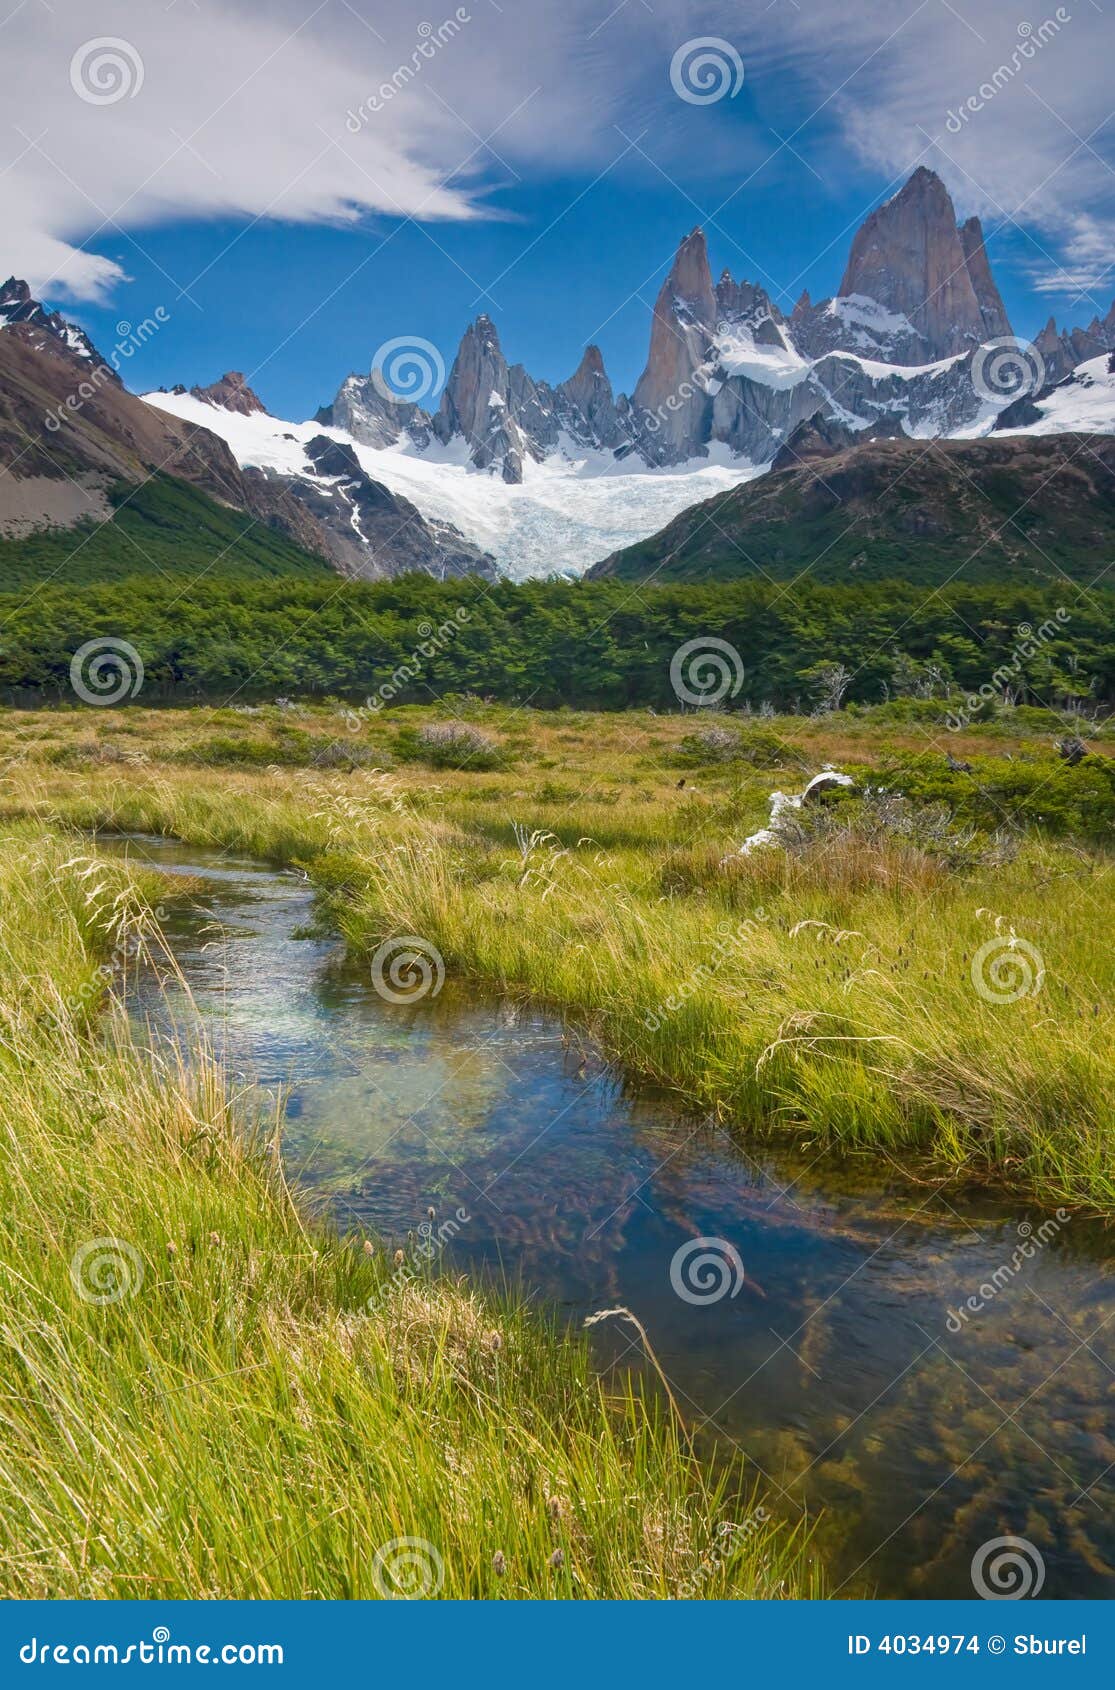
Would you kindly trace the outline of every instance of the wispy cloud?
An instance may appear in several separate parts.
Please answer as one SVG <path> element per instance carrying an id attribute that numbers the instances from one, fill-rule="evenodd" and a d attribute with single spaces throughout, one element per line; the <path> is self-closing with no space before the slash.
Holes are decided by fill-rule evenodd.
<path id="1" fill-rule="evenodd" d="M 25 0 L 0 29 L 0 260 L 40 287 L 78 297 L 98 297 L 123 277 L 130 234 L 168 217 L 263 217 L 293 221 L 349 220 L 373 213 L 431 220 L 482 216 L 481 180 L 548 149 L 567 160 L 584 155 L 607 111 L 582 70 L 569 67 L 580 37 L 534 7 L 535 51 L 527 52 L 523 11 L 478 0 L 421 15 L 404 0 L 300 0 L 175 0 L 168 8 L 141 0 L 114 0 L 92 7 L 84 0 Z M 81 249 L 92 239 L 120 250 L 119 262 Z M 538 87 L 538 62 L 553 71 L 547 87 Z M 455 27 L 430 51 L 444 18 Z"/>
<path id="2" fill-rule="evenodd" d="M 129 241 L 155 220 L 176 217 L 261 217 L 300 221 L 385 215 L 469 219 L 491 215 L 489 187 L 520 174 L 595 171 L 616 161 L 620 132 L 644 135 L 655 169 L 689 182 L 706 176 L 742 182 L 776 130 L 788 152 L 869 184 L 925 161 L 943 173 L 960 208 L 1010 232 L 1040 293 L 1111 291 L 1115 142 L 1110 93 L 1111 23 L 1097 0 L 1069 0 L 1033 52 L 1025 50 L 1047 13 L 1020 14 L 1018 0 L 874 0 L 869 8 L 832 0 L 618 0 L 465 0 L 466 22 L 434 53 L 422 56 L 422 33 L 459 14 L 450 0 L 421 13 L 407 0 L 174 0 L 166 7 L 141 0 L 25 0 L 0 31 L 0 260 L 44 288 L 90 298 L 112 287 L 128 267 Z M 745 98 L 705 109 L 679 102 L 667 81 L 671 56 L 682 42 L 704 34 L 732 41 L 746 67 Z M 143 62 L 142 88 L 112 104 L 86 104 L 71 87 L 71 56 L 94 34 L 129 42 Z M 412 63 L 397 92 L 355 126 L 345 118 Z M 973 95 L 981 104 L 957 127 L 948 116 Z M 623 169 L 646 168 L 640 149 L 629 149 Z M 83 250 L 91 240 L 114 259 Z"/>

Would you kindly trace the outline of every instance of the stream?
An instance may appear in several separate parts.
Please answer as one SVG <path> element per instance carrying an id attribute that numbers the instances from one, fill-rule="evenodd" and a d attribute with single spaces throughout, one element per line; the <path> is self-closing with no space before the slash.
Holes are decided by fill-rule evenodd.
<path id="1" fill-rule="evenodd" d="M 677 1112 L 676 1100 L 630 1084 L 552 1014 L 493 998 L 450 977 L 438 993 L 401 1006 L 384 1001 L 337 940 L 297 936 L 313 921 L 314 892 L 301 876 L 227 854 L 145 837 L 101 844 L 204 882 L 202 895 L 174 902 L 164 927 L 193 1002 L 157 968 L 143 970 L 129 1007 L 147 1037 L 165 1038 L 200 1014 L 210 1042 L 237 1078 L 285 1100 L 284 1158 L 290 1176 L 340 1228 L 435 1252 L 437 1270 L 509 1282 L 577 1329 L 591 1312 L 624 1304 L 642 1320 L 700 1449 L 742 1452 L 771 1512 L 791 1523 L 807 1509 L 834 1595 L 973 1598 L 972 1558 L 990 1540 L 1013 1533 L 1034 1544 L 1044 1564 L 1043 1597 L 1115 1596 L 1115 1301 L 1115 1236 L 1081 1219 L 958 1187 L 912 1184 L 880 1157 L 834 1158 L 804 1144 L 757 1145 Z M 646 1367 L 631 1327 L 607 1320 L 589 1333 L 601 1371 Z"/>

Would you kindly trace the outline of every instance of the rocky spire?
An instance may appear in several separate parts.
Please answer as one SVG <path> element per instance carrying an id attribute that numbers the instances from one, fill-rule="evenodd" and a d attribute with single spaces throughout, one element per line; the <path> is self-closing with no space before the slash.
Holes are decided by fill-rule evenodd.
<path id="1" fill-rule="evenodd" d="M 502 352 L 497 331 L 490 317 L 482 313 L 465 331 L 442 395 L 436 425 L 440 435 L 444 429 L 445 438 L 458 432 L 472 442 L 487 433 L 493 394 L 505 404 L 508 390 L 508 366 Z"/>
<path id="2" fill-rule="evenodd" d="M 942 180 L 928 168 L 919 167 L 898 194 L 871 213 L 855 236 L 840 291 L 841 296 L 863 296 L 912 323 L 922 345 L 905 351 L 904 363 L 920 355 L 933 361 L 970 350 L 986 339 L 982 307 L 967 264 L 951 198 Z"/>
<path id="3" fill-rule="evenodd" d="M 604 394 L 610 403 L 613 398 L 611 385 L 606 374 L 602 353 L 598 345 L 590 344 L 586 347 L 577 369 L 572 376 L 559 385 L 559 390 L 587 412 Z"/>
<path id="4" fill-rule="evenodd" d="M 433 422 L 433 431 L 444 443 L 455 435 L 462 435 L 470 447 L 472 461 L 477 468 L 499 467 L 506 482 L 521 483 L 524 455 L 528 445 L 511 409 L 511 374 L 503 354 L 494 322 L 483 313 L 465 331 Z M 519 392 L 525 373 L 516 365 L 516 406 L 531 396 Z"/>
<path id="5" fill-rule="evenodd" d="M 992 274 L 984 243 L 982 227 L 978 216 L 972 216 L 958 229 L 966 265 L 981 311 L 984 339 L 1011 336 L 1013 332 L 1004 304 Z"/>
<path id="6" fill-rule="evenodd" d="M 647 365 L 635 389 L 632 402 L 637 413 L 645 413 L 650 433 L 649 444 L 659 462 L 701 447 L 708 436 L 711 400 L 698 373 L 708 357 L 716 327 L 718 311 L 703 231 L 698 227 L 682 239 L 672 267 L 660 291 L 654 309 Z"/>
<path id="7" fill-rule="evenodd" d="M 715 287 L 718 328 L 743 327 L 757 344 L 783 347 L 787 344 L 779 328 L 784 320 L 782 314 L 761 285 L 743 280 L 736 282 L 726 269 Z"/>
<path id="8" fill-rule="evenodd" d="M 1033 343 L 1042 360 L 1046 385 L 1060 381 L 1069 374 L 1077 361 L 1069 336 L 1058 329 L 1055 319 L 1052 315 L 1043 328 L 1035 338 Z"/>
<path id="9" fill-rule="evenodd" d="M 242 372 L 231 371 L 225 373 L 218 381 L 205 387 L 195 386 L 190 389 L 192 396 L 205 402 L 245 416 L 257 413 L 268 414 L 263 404 L 247 383 Z"/>
<path id="10" fill-rule="evenodd" d="M 606 373 L 600 348 L 593 343 L 586 347 L 575 374 L 554 388 L 554 410 L 557 423 L 580 444 L 603 449 L 616 448 L 629 436 L 620 419 L 612 387 Z"/>

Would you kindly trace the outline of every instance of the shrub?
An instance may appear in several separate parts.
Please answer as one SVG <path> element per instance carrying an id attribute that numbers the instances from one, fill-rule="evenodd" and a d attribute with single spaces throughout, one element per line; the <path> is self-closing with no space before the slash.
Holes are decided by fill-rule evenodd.
<path id="1" fill-rule="evenodd" d="M 894 792 L 872 789 L 859 798 L 833 794 L 835 801 L 782 811 L 772 825 L 781 845 L 793 856 L 810 856 L 818 846 L 873 853 L 896 847 L 932 861 L 948 871 L 959 872 L 985 866 L 996 866 L 1016 855 L 1017 838 L 1005 833 L 986 834 L 971 824 L 957 826 L 951 807 L 943 802 L 920 804 Z"/>
<path id="2" fill-rule="evenodd" d="M 1052 754 L 1016 757 L 977 757 L 972 760 L 971 771 L 949 769 L 943 755 L 924 753 L 895 757 L 880 767 L 874 781 L 921 803 L 947 803 L 955 817 L 984 829 L 1035 827 L 1055 836 L 1073 836 L 1088 840 L 1110 840 L 1115 826 L 1115 760 L 1094 752 L 1074 767 Z"/>
<path id="3" fill-rule="evenodd" d="M 681 742 L 679 760 L 682 767 L 703 767 L 741 762 L 760 768 L 772 768 L 797 764 L 799 760 L 789 745 L 773 730 L 755 725 L 742 729 L 715 723 L 686 736 Z"/>
<path id="4" fill-rule="evenodd" d="M 435 769 L 495 770 L 506 766 L 505 754 L 495 741 L 473 725 L 457 722 L 427 724 L 416 731 L 409 728 L 400 729 L 395 748 L 400 759 L 420 761 Z"/>

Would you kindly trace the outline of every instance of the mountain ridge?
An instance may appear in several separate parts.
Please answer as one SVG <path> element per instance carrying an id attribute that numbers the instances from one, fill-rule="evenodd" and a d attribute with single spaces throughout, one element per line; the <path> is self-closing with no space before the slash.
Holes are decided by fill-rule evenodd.
<path id="1" fill-rule="evenodd" d="M 789 582 L 805 576 L 827 585 L 895 577 L 933 587 L 951 581 L 1062 579 L 1090 583 L 1115 550 L 1115 436 L 1070 433 L 997 435 L 979 440 L 858 439 L 820 414 L 799 429 L 769 474 L 684 511 L 656 535 L 601 560 L 588 571 L 588 578 L 646 582 L 710 581 L 752 576 Z"/>
<path id="2" fill-rule="evenodd" d="M 647 362 L 630 396 L 614 391 L 599 345 L 587 345 L 572 375 L 551 384 L 506 357 L 495 321 L 483 314 L 468 324 L 443 385 L 444 363 L 432 344 L 401 337 L 383 343 L 369 374 L 351 373 L 309 424 L 275 418 L 237 369 L 211 382 L 142 396 L 157 425 L 127 409 L 138 404 L 80 330 L 37 302 L 14 277 L 0 291 L 0 337 L 67 366 L 66 383 L 47 383 L 38 442 L 29 439 L 35 408 L 22 400 L 16 468 L 0 491 L 0 522 L 76 521 L 104 506 L 103 475 L 140 474 L 163 462 L 219 499 L 251 512 L 344 572 L 377 578 L 415 567 L 435 575 L 576 572 L 654 536 L 690 505 L 806 458 L 888 438 L 921 440 L 1072 431 L 1115 432 L 1115 387 L 1091 363 L 1115 350 L 1115 306 L 1083 328 L 1063 329 L 1051 318 L 1032 345 L 1015 340 L 976 216 L 959 223 L 950 194 L 938 175 L 922 167 L 866 217 L 851 241 L 837 294 L 815 302 L 805 290 L 787 315 L 760 284 L 712 272 L 704 230 L 684 233 L 650 313 Z M 427 406 L 394 393 L 381 365 L 399 346 L 419 369 L 415 391 L 437 395 Z M 74 387 L 98 390 L 74 408 Z M 90 425 L 111 412 L 106 437 Z M 63 474 L 70 453 L 83 474 Z"/>
<path id="3" fill-rule="evenodd" d="M 131 394 L 82 333 L 32 299 L 25 282 L 2 290 L 12 306 L 0 329 L 0 541 L 21 541 L 38 532 L 115 521 L 114 488 L 139 488 L 158 475 L 184 482 L 219 504 L 247 515 L 255 526 L 278 533 L 299 550 L 345 573 L 376 578 L 417 568 L 439 575 L 476 572 L 495 578 L 494 561 L 446 524 L 430 524 L 412 503 L 372 480 L 354 461 L 343 473 L 327 473 L 308 455 L 299 475 L 280 476 L 240 463 L 221 434 L 197 417 L 180 417 Z M 209 389 L 197 389 L 198 409 L 214 418 L 267 414 L 239 372 L 229 372 Z M 198 528 L 219 530 L 224 544 L 230 534 L 199 515 Z"/>
<path id="4" fill-rule="evenodd" d="M 460 442 L 473 466 L 521 485 L 527 465 L 557 451 L 597 450 L 663 469 L 687 463 L 720 446 L 751 467 L 769 463 L 798 425 L 822 410 L 832 419 L 866 432 L 892 421 L 914 437 L 990 430 L 998 410 L 1115 344 L 1115 308 L 1085 329 L 1059 330 L 1052 318 L 1033 344 L 1017 341 L 990 262 L 978 216 L 959 224 L 949 191 L 936 173 L 920 166 L 898 191 L 869 214 L 854 236 L 838 293 L 815 304 L 804 291 L 787 318 L 762 286 L 724 273 L 714 285 L 704 231 L 698 226 L 682 237 L 652 310 L 647 362 L 630 396 L 614 393 L 598 348 L 591 348 L 596 404 L 583 404 L 585 359 L 573 377 L 554 385 L 533 378 L 521 364 L 508 364 L 493 319 L 483 314 L 467 326 L 435 411 L 388 396 L 381 371 L 347 377 L 332 405 L 319 411 L 361 444 L 384 448 L 405 438 L 417 452 Z M 1022 356 L 988 359 L 1003 341 L 1017 344 Z"/>

